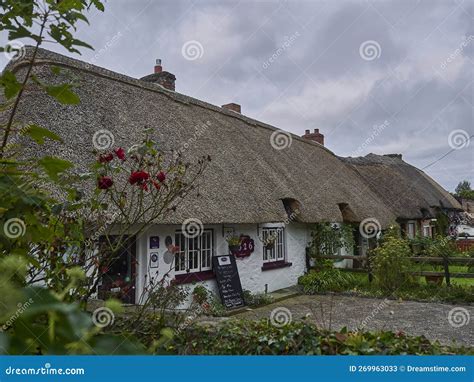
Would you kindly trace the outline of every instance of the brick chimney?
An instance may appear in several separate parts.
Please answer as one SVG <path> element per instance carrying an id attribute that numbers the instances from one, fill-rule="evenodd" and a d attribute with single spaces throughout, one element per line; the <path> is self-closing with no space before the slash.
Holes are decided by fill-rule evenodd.
<path id="1" fill-rule="evenodd" d="M 312 134 L 309 129 L 307 129 L 302 137 L 316 142 L 324 146 L 324 135 L 319 132 L 319 129 L 314 129 L 314 131 Z"/>
<path id="2" fill-rule="evenodd" d="M 241 105 L 234 103 L 230 103 L 228 104 L 222 105 L 221 107 L 226 109 L 229 110 L 239 113 L 241 113 Z"/>
<path id="3" fill-rule="evenodd" d="M 175 91 L 175 84 L 176 78 L 171 72 L 163 71 L 161 63 L 161 59 L 157 59 L 154 68 L 154 73 L 143 77 L 140 79 L 143 81 L 155 83 L 169 90 Z"/>

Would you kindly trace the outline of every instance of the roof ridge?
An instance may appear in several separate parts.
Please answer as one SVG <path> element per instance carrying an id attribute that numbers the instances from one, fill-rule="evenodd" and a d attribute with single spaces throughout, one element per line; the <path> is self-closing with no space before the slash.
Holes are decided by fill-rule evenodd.
<path id="1" fill-rule="evenodd" d="M 139 79 L 123 74 L 74 58 L 42 48 L 37 48 L 39 49 L 34 66 L 53 64 L 59 66 L 72 68 L 108 79 L 162 94 L 178 102 L 186 104 L 191 104 L 234 118 L 241 120 L 249 125 L 256 126 L 274 131 L 284 131 L 292 136 L 292 138 L 310 145 L 320 148 L 337 157 L 333 151 L 318 143 L 301 137 L 291 132 L 281 129 L 269 124 L 235 112 L 227 110 L 223 108 L 190 96 L 174 91 L 166 89 L 156 84 L 148 83 Z M 4 71 L 8 68 L 13 71 L 20 69 L 28 63 L 28 58 L 36 47 L 29 45 L 25 45 L 25 53 L 21 60 L 12 60 L 5 66 Z"/>

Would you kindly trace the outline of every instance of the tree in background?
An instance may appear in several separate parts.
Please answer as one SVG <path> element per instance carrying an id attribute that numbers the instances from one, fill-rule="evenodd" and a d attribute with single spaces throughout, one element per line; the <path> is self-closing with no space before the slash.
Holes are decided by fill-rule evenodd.
<path id="1" fill-rule="evenodd" d="M 466 180 L 464 180 L 460 182 L 459 183 L 455 189 L 455 195 L 462 198 L 469 199 L 474 199 L 474 191 L 471 187 L 471 183 Z"/>

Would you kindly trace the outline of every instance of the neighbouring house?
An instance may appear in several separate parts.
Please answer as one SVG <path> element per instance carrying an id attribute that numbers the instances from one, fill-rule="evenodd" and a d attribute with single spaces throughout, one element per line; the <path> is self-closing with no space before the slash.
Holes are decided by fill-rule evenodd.
<path id="1" fill-rule="evenodd" d="M 150 225 L 144 234 L 130 239 L 131 245 L 124 249 L 122 260 L 113 270 L 122 277 L 129 291 L 124 301 L 131 303 L 138 302 L 151 281 L 161 277 L 170 266 L 165 256 L 168 244 L 172 243 L 181 249 L 172 258 L 171 282 L 185 285 L 202 284 L 214 292 L 217 288 L 211 260 L 213 256 L 230 254 L 225 237 L 230 233 L 245 236 L 254 241 L 254 247 L 248 256 L 236 258 L 242 287 L 253 292 L 269 292 L 294 285 L 307 268 L 305 249 L 310 239 L 311 225 L 317 222 L 352 223 L 357 237 L 355 251 L 361 255 L 366 247 L 358 229 L 359 222 L 374 218 L 383 230 L 397 219 L 408 229 L 410 222 L 429 221 L 434 215 L 433 207 L 457 208 L 457 204 L 445 195 L 445 191 L 425 174 L 397 159 L 405 171 L 399 175 L 400 183 L 390 179 L 397 166 L 387 165 L 370 165 L 365 172 L 359 169 L 364 166 L 340 159 L 324 146 L 324 137 L 317 131 L 299 137 L 245 116 L 237 103 L 231 103 L 218 107 L 179 93 L 175 91 L 176 76 L 162 69 L 161 62 L 157 62 L 154 73 L 140 79 L 131 78 L 90 64 L 40 49 L 33 72 L 40 80 L 66 82 L 73 78 L 81 103 L 73 106 L 61 105 L 41 91 L 28 89 L 19 109 L 20 119 L 47 127 L 65 139 L 63 145 L 48 141 L 40 148 L 46 153 L 64 158 L 76 163 L 78 172 L 86 171 L 94 160 L 92 138 L 97 131 L 106 129 L 113 133 L 116 146 L 127 147 L 141 140 L 145 128 L 152 128 L 154 139 L 162 144 L 164 150 L 179 149 L 188 160 L 209 154 L 212 160 L 199 182 L 199 197 L 188 197 L 175 211 Z M 182 223 L 188 219 L 198 219 L 204 226 L 198 238 L 190 238 L 183 234 Z M 26 62 L 33 50 L 27 47 L 25 58 L 9 63 L 8 68 L 21 77 L 25 72 Z M 272 248 L 266 248 L 264 243 L 269 234 L 277 238 Z M 25 155 L 37 155 L 38 146 L 25 148 Z M 50 69 L 58 65 L 62 70 L 58 78 L 52 76 Z M 419 187 L 410 186 L 410 178 L 412 183 L 422 182 Z M 108 288 L 104 283 L 98 293 Z"/>
<path id="2" fill-rule="evenodd" d="M 424 172 L 402 160 L 402 154 L 391 154 L 383 155 L 369 154 L 365 157 L 347 158 L 340 158 L 363 178 L 370 189 L 380 197 L 396 217 L 405 236 L 411 239 L 417 236 L 432 237 L 436 234 L 445 234 L 445 232 L 436 232 L 436 223 L 438 214 L 442 213 L 448 216 L 456 216 L 462 209 L 457 200 Z"/>

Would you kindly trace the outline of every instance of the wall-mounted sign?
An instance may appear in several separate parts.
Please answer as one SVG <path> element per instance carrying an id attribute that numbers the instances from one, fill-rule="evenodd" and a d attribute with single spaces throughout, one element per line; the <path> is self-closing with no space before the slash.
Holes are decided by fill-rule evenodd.
<path id="1" fill-rule="evenodd" d="M 222 303 L 226 308 L 230 309 L 244 306 L 245 305 L 243 297 L 243 293 L 240 279 L 236 263 L 234 256 L 228 255 L 223 256 L 213 256 L 213 267 Z"/>
<path id="2" fill-rule="evenodd" d="M 159 259 L 158 252 L 153 252 L 149 254 L 150 258 L 149 260 L 150 268 L 158 268 L 158 263 Z"/>
<path id="3" fill-rule="evenodd" d="M 250 256 L 250 254 L 254 252 L 255 244 L 254 245 L 254 240 L 247 235 L 241 235 L 240 238 L 240 246 L 238 251 L 233 254 L 237 257 L 245 257 Z"/>
<path id="4" fill-rule="evenodd" d="M 152 249 L 158 249 L 159 247 L 159 236 L 150 236 L 149 239 L 149 248 Z"/>

